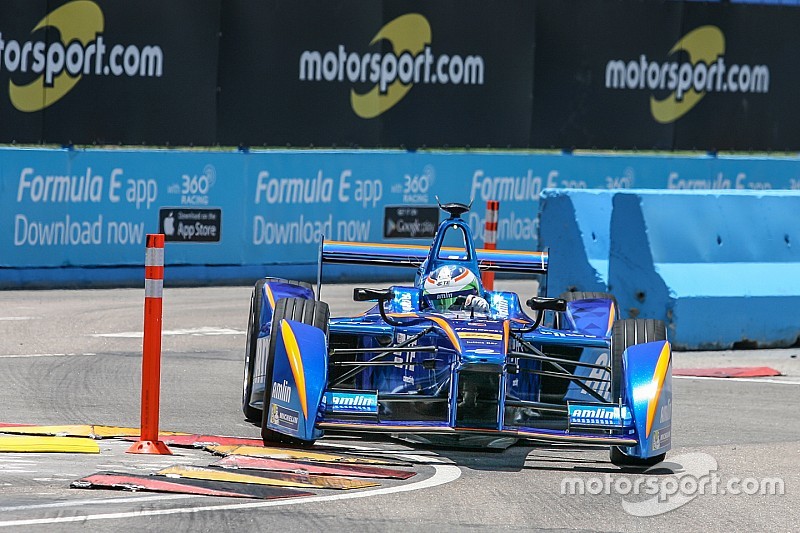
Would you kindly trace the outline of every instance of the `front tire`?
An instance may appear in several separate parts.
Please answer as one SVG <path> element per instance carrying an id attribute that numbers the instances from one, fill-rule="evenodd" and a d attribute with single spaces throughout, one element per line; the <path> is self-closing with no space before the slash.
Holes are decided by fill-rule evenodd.
<path id="1" fill-rule="evenodd" d="M 652 319 L 625 319 L 618 320 L 613 324 L 611 344 L 613 377 L 612 378 L 612 400 L 620 397 L 622 382 L 622 355 L 627 348 L 634 345 L 667 340 L 666 327 L 663 321 Z M 615 465 L 621 467 L 633 467 L 640 468 L 652 466 L 664 460 L 666 453 L 646 458 L 634 457 L 626 454 L 621 447 L 613 446 L 610 450 L 610 461 Z"/>
<path id="2" fill-rule="evenodd" d="M 244 365 L 242 407 L 245 419 L 253 423 L 259 423 L 262 418 L 262 409 L 250 405 L 253 398 L 253 379 L 257 375 L 255 366 L 257 359 L 257 342 L 261 327 L 262 318 L 261 314 L 263 302 L 264 286 L 267 282 L 292 285 L 304 288 L 313 296 L 313 288 L 310 283 L 271 277 L 259 279 L 255 285 L 251 297 L 251 303 L 248 323 Z"/>
<path id="3" fill-rule="evenodd" d="M 666 457 L 666 453 L 661 454 L 647 458 L 640 458 L 627 455 L 618 446 L 613 446 L 610 450 L 610 462 L 616 466 L 623 468 L 645 468 L 653 466 L 663 461 Z"/>
<path id="4" fill-rule="evenodd" d="M 282 298 L 276 303 L 271 326 L 271 331 L 276 331 L 280 326 L 280 321 L 286 319 L 304 323 L 320 329 L 327 337 L 330 313 L 328 304 L 324 302 L 299 298 Z M 262 438 L 265 445 L 277 443 L 310 445 L 315 441 L 300 441 L 268 428 L 267 424 L 269 416 L 269 406 L 271 398 L 275 353 L 275 343 L 270 342 L 266 360 L 265 387 L 261 425 L 262 429 Z"/>
<path id="5" fill-rule="evenodd" d="M 605 299 L 612 300 L 616 307 L 617 303 L 615 296 L 609 293 L 601 292 L 590 292 L 572 291 L 562 292 L 559 297 L 567 302 L 590 299 Z"/>

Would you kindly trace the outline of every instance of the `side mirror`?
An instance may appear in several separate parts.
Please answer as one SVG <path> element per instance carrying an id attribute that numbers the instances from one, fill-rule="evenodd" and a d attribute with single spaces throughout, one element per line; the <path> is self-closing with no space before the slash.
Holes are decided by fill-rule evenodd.
<path id="1" fill-rule="evenodd" d="M 566 300 L 558 298 L 536 297 L 532 297 L 525 302 L 533 311 L 542 311 L 547 310 L 551 311 L 564 312 L 567 308 L 567 304 Z"/>
<path id="2" fill-rule="evenodd" d="M 357 302 L 372 301 L 384 301 L 394 299 L 394 292 L 390 289 L 354 288 L 353 300 Z"/>

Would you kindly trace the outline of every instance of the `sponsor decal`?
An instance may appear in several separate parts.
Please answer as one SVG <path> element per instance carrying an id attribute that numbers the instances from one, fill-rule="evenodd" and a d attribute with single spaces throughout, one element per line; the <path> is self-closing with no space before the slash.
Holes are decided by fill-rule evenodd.
<path id="1" fill-rule="evenodd" d="M 472 339 L 493 340 L 498 341 L 502 340 L 502 333 L 476 332 L 461 331 L 456 334 L 463 339 Z"/>
<path id="2" fill-rule="evenodd" d="M 292 389 L 287 380 L 283 380 L 283 383 L 273 382 L 272 387 L 272 398 L 282 401 L 286 403 L 290 403 L 292 394 Z"/>
<path id="3" fill-rule="evenodd" d="M 396 291 L 394 300 L 400 307 L 402 312 L 406 313 L 414 310 L 414 300 L 412 296 L 409 292 L 404 292 Z M 398 337 L 402 334 L 398 334 Z"/>
<path id="4" fill-rule="evenodd" d="M 608 61 L 605 68 L 605 88 L 616 90 L 672 91 L 667 97 L 660 99 L 650 96 L 650 110 L 653 118 L 659 123 L 666 124 L 674 122 L 686 114 L 709 93 L 768 94 L 770 87 L 770 68 L 766 65 L 754 65 L 727 63 L 725 54 L 726 46 L 724 33 L 717 26 L 707 25 L 695 29 L 685 35 L 673 46 L 668 55 L 686 54 L 688 60 L 654 61 L 642 54 L 636 59 L 613 59 Z"/>
<path id="5" fill-rule="evenodd" d="M 492 355 L 500 353 L 499 351 L 494 349 L 488 348 L 476 348 L 472 350 L 475 354 Z"/>
<path id="6" fill-rule="evenodd" d="M 569 425 L 589 425 L 612 426 L 621 426 L 620 408 L 616 406 L 590 405 L 570 404 L 568 408 L 569 412 Z"/>
<path id="7" fill-rule="evenodd" d="M 607 370 L 598 368 L 591 368 L 587 377 L 591 379 L 586 381 L 586 383 L 591 389 L 605 398 L 607 398 L 610 391 L 610 374 Z M 608 352 L 600 353 L 594 362 L 597 365 L 607 366 L 610 364 L 610 360 Z M 588 395 L 585 389 L 581 389 L 580 394 Z M 605 381 L 598 381 L 600 380 L 607 380 Z"/>
<path id="8" fill-rule="evenodd" d="M 21 41 L 8 37 L 0 30 L 0 69 L 11 74 L 8 86 L 10 102 L 18 110 L 24 112 L 36 112 L 53 105 L 71 91 L 83 76 L 150 77 L 163 77 L 164 53 L 159 45 L 113 44 L 105 41 L 105 22 L 103 12 L 97 4 L 88 0 L 77 0 L 67 3 L 50 12 L 31 29 L 34 39 Z M 20 79 L 27 78 L 31 73 L 40 75 L 31 82 L 17 83 Z M 61 39 L 52 41 L 43 40 L 46 31 L 48 35 L 59 35 Z"/>
<path id="9" fill-rule="evenodd" d="M 377 32 L 368 46 L 372 46 L 387 40 L 391 50 L 361 53 L 349 50 L 343 43 L 328 51 L 306 50 L 300 54 L 298 66 L 299 70 L 298 77 L 300 81 L 336 83 L 370 83 L 375 85 L 365 93 L 360 93 L 352 88 L 350 92 L 351 107 L 359 118 L 370 119 L 380 116 L 402 100 L 414 85 L 484 85 L 485 59 L 479 55 L 435 54 L 432 48 L 432 31 L 429 21 L 418 13 L 409 13 L 390 21 Z"/>
<path id="10" fill-rule="evenodd" d="M 661 407 L 660 412 L 659 423 L 665 423 L 670 422 L 672 414 L 672 403 L 671 399 L 668 399 L 667 404 Z"/>
<path id="11" fill-rule="evenodd" d="M 671 430 L 666 430 L 662 429 L 660 430 L 656 430 L 653 432 L 652 443 L 652 450 L 655 451 L 660 449 L 669 445 L 671 441 Z"/>
<path id="12" fill-rule="evenodd" d="M 397 352 L 394 356 L 393 361 L 398 364 L 394 367 L 404 371 L 405 374 L 413 373 L 414 369 L 413 366 L 409 366 L 410 363 L 413 363 L 416 355 L 415 352 Z M 411 336 L 406 334 L 398 332 L 396 335 L 396 344 L 402 344 Z M 417 341 L 413 341 L 407 347 L 415 347 L 418 345 Z"/>
<path id="13" fill-rule="evenodd" d="M 377 393 L 366 391 L 361 391 L 357 392 L 326 392 L 325 397 L 326 411 L 334 413 L 355 414 L 378 414 L 378 408 Z"/>
<path id="14" fill-rule="evenodd" d="M 499 294 L 491 294 L 491 308 L 494 309 L 498 318 L 504 318 L 508 317 L 509 313 L 509 302 L 503 295 Z"/>
<path id="15" fill-rule="evenodd" d="M 165 234 L 165 240 L 169 242 L 219 242 L 221 237 L 221 209 L 194 209 L 172 208 L 160 208 L 159 213 L 159 232 Z"/>
<path id="16" fill-rule="evenodd" d="M 536 333 L 540 335 L 561 338 L 574 338 L 579 339 L 588 338 L 593 339 L 597 336 L 578 333 L 565 332 L 557 331 L 543 330 Z"/>
<path id="17" fill-rule="evenodd" d="M 299 423 L 299 412 L 273 404 L 272 404 L 270 415 L 270 425 L 277 426 L 288 429 L 292 431 L 298 431 Z"/>

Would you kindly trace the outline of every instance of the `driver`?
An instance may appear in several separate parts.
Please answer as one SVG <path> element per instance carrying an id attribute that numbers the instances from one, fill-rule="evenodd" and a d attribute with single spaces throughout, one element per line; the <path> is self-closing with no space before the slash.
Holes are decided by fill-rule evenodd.
<path id="1" fill-rule="evenodd" d="M 456 302 L 459 297 L 466 297 L 462 309 L 469 309 L 482 313 L 489 313 L 489 306 L 487 300 L 480 296 L 480 285 L 478 279 L 472 271 L 462 266 L 452 265 L 444 265 L 433 271 L 422 283 L 423 299 L 428 305 L 437 311 L 441 312 L 449 310 Z"/>

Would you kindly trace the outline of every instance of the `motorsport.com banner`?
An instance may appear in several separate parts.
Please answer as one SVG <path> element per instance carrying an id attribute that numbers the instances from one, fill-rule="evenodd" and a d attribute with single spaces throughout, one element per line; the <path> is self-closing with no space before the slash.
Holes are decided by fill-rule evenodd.
<path id="1" fill-rule="evenodd" d="M 794 102 L 800 83 L 794 50 L 800 49 L 800 9 L 721 2 L 642 2 L 638 0 L 514 0 L 491 4 L 477 0 L 410 0 L 406 2 L 349 0 L 246 1 L 194 0 L 113 2 L 109 0 L 56 0 L 45 2 L 7 0 L 0 9 L 0 143 L 179 146 L 434 148 L 546 148 L 800 151 L 800 109 Z"/>

